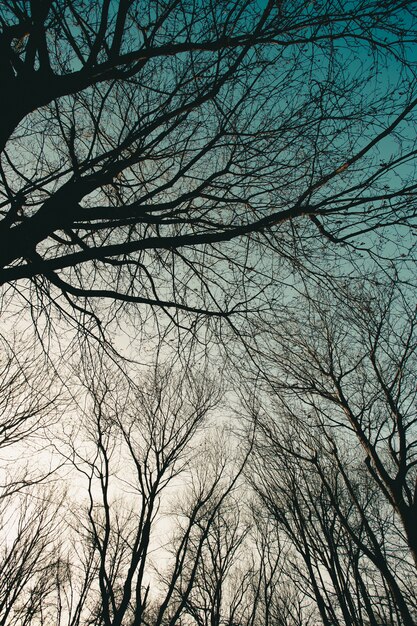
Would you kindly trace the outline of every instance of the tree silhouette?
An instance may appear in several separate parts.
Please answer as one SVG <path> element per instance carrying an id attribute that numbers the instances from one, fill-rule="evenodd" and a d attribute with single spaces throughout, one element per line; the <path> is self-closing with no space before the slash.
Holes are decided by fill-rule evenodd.
<path id="1" fill-rule="evenodd" d="M 28 300 L 71 308 L 72 312 L 91 310 L 95 299 L 147 304 L 218 315 L 244 310 L 268 282 L 255 267 L 263 252 L 298 265 L 307 263 L 316 239 L 358 247 L 376 244 L 370 235 L 387 226 L 407 229 L 414 216 L 414 140 L 405 137 L 417 106 L 410 49 L 414 31 L 414 3 L 398 1 L 383 6 L 379 1 L 350 3 L 341 8 L 338 3 L 211 1 L 202 6 L 183 0 L 77 2 L 60 0 L 40 2 L 2 2 L 0 19 L 2 25 L 0 83 L 8 103 L 1 118 L 0 282 L 17 288 Z M 399 77 L 392 85 L 386 78 L 386 69 Z"/>
<path id="2" fill-rule="evenodd" d="M 282 322 L 272 338 L 268 330 L 268 350 L 262 353 L 269 399 L 254 417 L 258 426 L 259 450 L 254 459 L 254 488 L 270 515 L 296 548 L 302 563 L 295 577 L 308 583 L 324 623 L 364 623 L 415 624 L 416 549 L 414 536 L 416 521 L 416 429 L 414 368 L 415 364 L 415 310 L 411 289 L 392 280 L 373 284 L 370 280 L 363 284 L 347 285 L 338 298 L 323 291 L 305 293 L 298 303 L 305 305 Z"/>
<path id="3" fill-rule="evenodd" d="M 412 301 L 416 215 L 416 4 L 408 0 L 201 0 L 4 0 L 0 5 L 0 84 L 4 105 L 0 119 L 0 409 L 0 571 L 0 621 L 2 625 L 183 626 L 352 626 L 416 624 L 417 500 L 415 385 L 415 310 Z M 238 436 L 228 419 L 237 413 Z"/>

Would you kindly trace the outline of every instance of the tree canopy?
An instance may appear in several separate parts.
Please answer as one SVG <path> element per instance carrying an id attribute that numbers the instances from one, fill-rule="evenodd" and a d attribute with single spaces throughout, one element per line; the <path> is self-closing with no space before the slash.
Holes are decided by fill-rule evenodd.
<path id="1" fill-rule="evenodd" d="M 60 1 L 2 3 L 0 84 L 6 101 L 1 120 L 0 276 L 3 285 L 19 285 L 18 292 L 29 290 L 28 299 L 56 299 L 59 292 L 72 306 L 102 298 L 224 315 L 240 309 L 266 285 L 260 272 L 254 282 L 251 275 L 261 254 L 304 264 L 320 239 L 333 245 L 371 248 L 383 256 L 400 254 L 411 245 L 406 236 L 415 216 L 415 139 L 407 133 L 414 123 L 417 100 L 413 65 L 415 26 L 412 2 L 295 2 L 233 1 L 77 2 Z M 395 250 L 384 240 L 399 237 L 405 249 Z"/>
<path id="2" fill-rule="evenodd" d="M 417 626 L 417 469 L 415 254 L 416 217 L 417 5 L 409 0 L 4 0 L 0 5 L 0 314 L 0 626 Z"/>

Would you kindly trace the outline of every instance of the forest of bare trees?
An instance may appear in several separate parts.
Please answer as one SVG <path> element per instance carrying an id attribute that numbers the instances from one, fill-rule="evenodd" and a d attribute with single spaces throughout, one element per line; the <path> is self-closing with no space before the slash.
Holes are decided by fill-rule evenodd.
<path id="1" fill-rule="evenodd" d="M 417 313 L 415 296 L 417 213 L 417 3 L 404 0 L 5 0 L 0 3 L 0 314 L 0 626 L 417 626 Z"/>

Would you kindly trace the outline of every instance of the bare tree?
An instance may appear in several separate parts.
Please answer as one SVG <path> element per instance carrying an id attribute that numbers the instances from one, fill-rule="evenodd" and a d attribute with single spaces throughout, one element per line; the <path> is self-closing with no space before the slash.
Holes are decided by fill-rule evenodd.
<path id="1" fill-rule="evenodd" d="M 67 583 L 66 551 L 63 545 L 61 518 L 65 487 L 59 480 L 57 472 L 61 463 L 53 454 L 49 436 L 50 430 L 59 419 L 68 404 L 62 382 L 48 365 L 48 360 L 36 339 L 29 341 L 24 328 L 18 332 L 10 328 L 6 336 L 2 334 L 0 338 L 0 498 L 0 623 L 14 625 L 42 624 L 54 619 L 59 623 L 59 587 Z"/>
<path id="2" fill-rule="evenodd" d="M 130 0 L 91 2 L 80 1 L 6 2 L 0 8 L 1 86 L 9 101 L 1 121 L 0 282 L 25 298 L 76 316 L 84 326 L 92 309 L 104 320 L 104 299 L 222 315 L 245 310 L 271 281 L 271 266 L 253 271 L 265 248 L 282 263 L 315 265 L 317 240 L 361 247 L 373 246 L 380 228 L 390 226 L 384 237 L 401 236 L 399 247 L 408 246 L 406 232 L 415 215 L 413 174 L 415 162 L 414 136 L 405 137 L 413 123 L 416 105 L 411 46 L 415 33 L 415 3 L 400 0 L 383 5 L 378 1 L 342 5 L 332 0 L 321 3 L 231 0 L 201 4 L 180 0 L 145 2 Z M 389 83 L 386 72 L 399 77 L 395 84 Z"/>
<path id="3" fill-rule="evenodd" d="M 39 489 L 32 489 L 32 493 L 20 494 L 2 501 L 0 521 L 0 621 L 2 625 L 11 624 L 15 625 L 41 623 L 57 616 L 59 611 L 56 592 L 57 586 L 65 581 L 65 565 L 61 555 L 60 524 L 60 511 L 63 497 L 54 496 L 51 489 L 48 494 Z"/>
<path id="4" fill-rule="evenodd" d="M 0 486 L 0 500 L 5 507 L 14 494 L 22 492 L 28 494 L 33 486 L 52 477 L 59 464 L 58 460 L 53 458 L 46 452 L 49 447 L 48 431 L 59 418 L 67 405 L 68 400 L 64 392 L 62 382 L 48 365 L 47 360 L 35 341 L 28 341 L 22 328 L 20 336 L 12 331 L 0 337 Z M 15 507 L 11 503 L 11 511 Z"/>
<path id="5" fill-rule="evenodd" d="M 258 325 L 257 352 L 252 352 L 253 359 L 262 357 L 263 382 L 258 393 L 265 412 L 255 416 L 259 431 L 258 467 L 255 488 L 271 514 L 296 547 L 302 558 L 305 580 L 310 586 L 325 623 L 363 623 L 416 623 L 414 534 L 416 521 L 415 496 L 416 475 L 415 470 L 415 313 L 412 288 L 396 280 L 375 278 L 371 274 L 368 281 L 353 284 L 339 282 L 339 291 L 309 290 L 298 294 L 297 308 L 284 317 L 277 311 L 273 337 L 268 328 L 263 338 Z M 334 615 L 335 597 L 341 613 Z"/>
<path id="6" fill-rule="evenodd" d="M 205 455 L 204 481 L 190 472 L 203 450 L 203 434 L 209 414 L 218 401 L 215 389 L 207 379 L 194 379 L 189 372 L 175 375 L 169 365 L 156 367 L 154 373 L 140 384 L 123 388 L 124 376 L 106 373 L 103 363 L 97 365 L 92 379 L 89 367 L 86 388 L 88 393 L 83 426 L 69 443 L 67 457 L 85 479 L 87 504 L 76 515 L 78 532 L 83 543 L 92 548 L 85 551 L 88 563 L 93 553 L 93 568 L 84 566 L 84 570 L 96 572 L 87 591 L 80 617 L 88 610 L 93 623 L 113 626 L 131 621 L 146 623 L 152 610 L 156 624 L 174 623 L 185 610 L 186 598 L 192 591 L 196 574 L 207 550 L 205 546 L 219 517 L 222 503 L 236 481 L 236 476 L 227 477 L 229 462 L 224 456 L 211 465 L 209 446 Z M 173 549 L 173 558 L 169 557 L 170 547 L 158 549 L 157 538 L 159 532 L 167 536 L 173 523 L 162 513 L 167 504 L 167 494 L 176 494 L 177 506 L 170 520 L 180 515 L 181 521 Z M 154 551 L 167 561 L 173 562 L 162 584 L 153 570 L 152 560 Z M 192 487 L 179 514 L 178 500 L 187 480 L 192 480 Z M 178 584 L 188 580 L 180 600 L 178 594 Z M 87 433 L 83 443 L 80 432 Z M 158 588 L 162 599 L 158 600 Z"/>
<path id="7" fill-rule="evenodd" d="M 415 624 L 416 608 L 413 589 L 416 579 L 404 539 L 397 531 L 392 512 L 364 466 L 345 450 L 338 446 L 332 435 L 322 431 L 321 425 L 310 420 L 308 426 L 288 413 L 280 427 L 281 419 L 264 416 L 261 421 L 258 453 L 254 460 L 252 482 L 266 513 L 276 525 L 277 531 L 287 537 L 295 552 L 283 567 L 295 586 L 308 591 L 319 611 L 323 624 Z"/>
<path id="8" fill-rule="evenodd" d="M 288 387 L 309 403 L 313 411 L 320 414 L 323 423 L 343 430 L 347 428 L 355 434 L 364 452 L 368 469 L 382 493 L 398 515 L 404 528 L 411 553 L 416 561 L 417 547 L 415 536 L 416 504 L 415 494 L 416 476 L 416 442 L 415 393 L 413 374 L 416 353 L 415 332 L 415 309 L 410 302 L 411 292 L 402 290 L 393 282 L 370 288 L 368 294 L 355 289 L 355 293 L 346 292 L 347 300 L 336 309 L 316 301 L 309 304 L 309 316 L 314 328 L 314 336 L 307 338 L 305 333 L 289 335 L 285 356 Z M 303 345 L 303 357 L 298 350 Z"/>
<path id="9" fill-rule="evenodd" d="M 238 501 L 231 496 L 221 507 L 216 509 L 197 522 L 199 531 L 193 538 L 186 561 L 180 575 L 176 592 L 179 596 L 179 600 L 184 606 L 184 612 L 190 616 L 195 623 L 204 626 L 218 626 L 226 622 L 226 616 L 229 611 L 233 613 L 234 605 L 230 600 L 228 585 L 230 574 L 241 554 L 240 552 L 248 531 L 247 525 L 242 522 Z"/>

